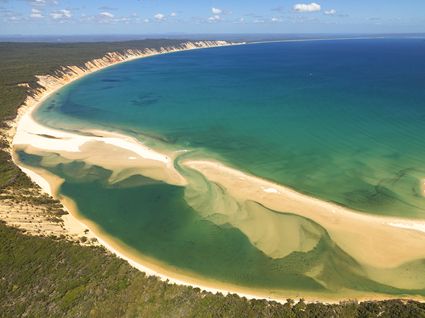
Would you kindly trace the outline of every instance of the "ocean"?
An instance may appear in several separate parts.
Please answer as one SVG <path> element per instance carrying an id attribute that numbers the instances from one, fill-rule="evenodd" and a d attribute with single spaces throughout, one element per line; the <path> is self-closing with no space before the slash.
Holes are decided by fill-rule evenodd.
<path id="1" fill-rule="evenodd" d="M 384 278 L 341 248 L 323 225 L 288 211 L 277 212 L 254 201 L 234 199 L 228 190 L 181 164 L 182 160 L 214 160 L 245 173 L 283 185 L 301 193 L 354 210 L 363 215 L 389 216 L 419 220 L 425 219 L 424 177 L 425 173 L 425 84 L 425 43 L 423 39 L 353 39 L 345 40 L 308 41 L 256 44 L 189 51 L 155 56 L 117 65 L 89 75 L 64 87 L 44 102 L 35 114 L 35 119 L 46 126 L 75 132 L 92 128 L 118 132 L 133 136 L 151 148 L 177 153 L 174 165 L 198 189 L 202 184 L 203 192 L 195 193 L 189 187 L 172 185 L 138 174 L 117 183 L 109 183 L 112 172 L 100 166 L 84 163 L 84 159 L 74 160 L 47 160 L 52 154 L 31 154 L 19 151 L 20 160 L 28 166 L 41 167 L 65 179 L 59 193 L 74 200 L 81 215 L 95 223 L 106 233 L 137 252 L 181 273 L 246 288 L 271 291 L 278 294 L 285 291 L 332 295 L 344 292 L 390 294 L 425 294 L 425 284 L 421 286 L 425 270 L 424 260 L 412 260 L 388 271 Z M 402 284 L 392 279 L 404 270 L 410 273 L 409 279 L 420 283 Z M 288 253 L 277 257 L 272 242 L 290 247 Z M 274 232 L 268 239 L 257 238 L 268 231 Z M 254 242 L 266 241 L 266 246 Z"/>

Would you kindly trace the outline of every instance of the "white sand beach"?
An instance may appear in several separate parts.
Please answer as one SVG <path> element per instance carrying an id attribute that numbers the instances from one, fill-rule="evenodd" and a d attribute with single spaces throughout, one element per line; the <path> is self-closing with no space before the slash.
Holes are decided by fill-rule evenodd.
<path id="1" fill-rule="evenodd" d="M 277 212 L 290 213 L 312 220 L 327 230 L 333 241 L 360 263 L 374 268 L 391 269 L 414 260 L 425 258 L 425 221 L 371 215 L 355 211 L 299 193 L 291 189 L 228 167 L 218 162 L 202 160 L 189 160 L 182 163 L 187 167 L 201 173 L 208 179 L 222 186 L 233 196 L 241 201 L 253 200 Z M 40 83 L 45 89 L 34 98 L 29 98 L 21 109 L 15 126 L 11 133 L 13 148 L 12 154 L 15 162 L 24 172 L 48 194 L 58 197 L 58 188 L 63 180 L 41 169 L 37 170 L 28 167 L 18 160 L 14 151 L 19 150 L 36 154 L 53 151 L 60 154 L 63 159 L 71 161 L 84 157 L 85 162 L 98 165 L 114 172 L 108 182 L 114 183 L 125 179 L 132 175 L 139 174 L 174 185 L 186 185 L 187 181 L 174 167 L 175 154 L 160 152 L 150 148 L 130 136 L 98 130 L 87 130 L 80 134 L 57 130 L 41 125 L 34 120 L 32 113 L 48 96 L 63 86 L 87 74 L 111 65 L 137 58 L 176 51 L 180 49 L 166 49 L 158 51 L 130 52 L 124 56 L 111 53 L 108 59 L 89 62 L 87 71 L 74 67 L 67 67 L 72 73 L 59 78 L 48 76 L 39 76 Z M 306 293 L 289 292 L 284 295 L 272 290 L 254 290 L 202 278 L 190 273 L 185 273 L 144 257 L 102 231 L 99 227 L 79 215 L 78 210 L 71 199 L 61 196 L 61 201 L 70 214 L 64 217 L 65 228 L 69 231 L 94 238 L 111 252 L 126 260 L 133 266 L 148 274 L 157 276 L 172 283 L 197 287 L 213 293 L 236 293 L 245 298 L 263 298 L 283 302 L 287 297 L 298 298 L 302 297 L 310 301 L 336 302 L 342 299 L 325 299 Z M 259 244 L 250 225 L 244 225 L 243 232 L 267 254 L 268 251 L 275 252 L 264 239 Z M 186 44 L 185 50 L 227 45 L 232 44 L 220 41 L 200 44 Z M 369 299 L 385 299 L 380 295 L 368 295 L 353 292 L 347 294 L 346 298 Z M 308 250 L 312 246 L 304 246 L 300 249 Z"/>

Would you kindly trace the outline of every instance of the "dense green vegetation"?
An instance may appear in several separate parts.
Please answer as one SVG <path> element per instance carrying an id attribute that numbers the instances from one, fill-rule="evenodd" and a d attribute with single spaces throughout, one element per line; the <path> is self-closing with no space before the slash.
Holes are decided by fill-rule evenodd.
<path id="1" fill-rule="evenodd" d="M 187 41 L 185 40 L 146 40 L 142 41 L 118 42 L 90 43 L 65 43 L 61 44 L 43 43 L 0 43 L 0 95 L 1 99 L 0 112 L 0 127 L 4 127 L 4 121 L 15 118 L 17 109 L 25 100 L 28 89 L 17 84 L 27 83 L 32 88 L 39 88 L 34 75 L 54 74 L 59 67 L 65 65 L 81 65 L 90 60 L 104 56 L 107 52 L 122 52 L 128 49 L 134 49 L 155 48 L 177 46 Z M 3 151 L 6 145 L 3 140 L 0 144 L 0 188 L 11 183 L 17 183 L 20 185 L 29 186 L 28 180 L 24 175 L 20 174 L 18 169 L 14 165 L 10 163 L 8 154 Z"/>
<path id="2" fill-rule="evenodd" d="M 236 295 L 214 295 L 192 288 L 169 284 L 147 276 L 131 267 L 128 263 L 112 255 L 100 247 L 83 247 L 58 238 L 38 237 L 29 236 L 0 222 L 0 317 L 205 317 L 425 317 L 425 304 L 416 302 L 395 300 L 378 302 L 347 302 L 333 305 L 296 303 L 289 301 L 285 304 L 260 300 L 247 300 Z M 121 51 L 125 49 L 178 45 L 182 40 L 149 40 L 115 43 L 49 44 L 37 43 L 0 43 L 0 122 L 3 129 L 7 126 L 6 122 L 16 116 L 16 112 L 28 92 L 27 88 L 16 85 L 20 83 L 29 83 L 31 88 L 38 88 L 34 75 L 52 73 L 61 65 L 80 65 L 88 60 L 99 57 L 110 51 Z M 0 145 L 0 192 L 7 190 L 9 194 L 14 189 L 21 194 L 35 187 L 31 182 L 10 160 L 6 140 L 1 140 Z M 14 199 L 25 200 L 34 205 L 50 206 L 51 216 L 57 216 L 61 211 L 58 202 L 45 196 L 34 197 L 22 196 Z"/>
<path id="3" fill-rule="evenodd" d="M 147 277 L 142 273 L 132 268 L 124 261 L 110 255 L 100 248 L 89 248 L 63 241 L 49 238 L 30 237 L 0 223 L 0 316 L 5 317 L 27 316 L 32 317 L 379 317 L 416 317 L 425 317 L 425 304 L 413 302 L 392 301 L 382 302 L 366 302 L 359 304 L 355 302 L 347 302 L 337 305 L 307 304 L 303 302 L 282 304 L 260 300 L 250 301 L 235 295 L 226 296 L 209 294 L 193 288 L 164 283 L 153 277 Z"/>

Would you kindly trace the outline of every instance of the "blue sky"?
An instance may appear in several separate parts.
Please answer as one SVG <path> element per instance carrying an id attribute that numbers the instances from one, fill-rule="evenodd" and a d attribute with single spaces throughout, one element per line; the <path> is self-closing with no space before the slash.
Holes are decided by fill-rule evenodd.
<path id="1" fill-rule="evenodd" d="M 178 0 L 35 0 L 0 0 L 0 34 L 5 35 L 16 34 L 35 35 L 62 34 L 66 35 L 81 34 L 135 34 L 168 33 L 333 33 L 366 33 L 425 32 L 425 0 L 316 0 L 312 1 L 294 0 Z"/>

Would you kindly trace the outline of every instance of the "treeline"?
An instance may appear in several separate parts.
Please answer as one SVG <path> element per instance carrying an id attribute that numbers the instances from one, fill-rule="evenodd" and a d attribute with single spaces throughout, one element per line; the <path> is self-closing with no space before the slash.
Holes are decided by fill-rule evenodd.
<path id="1" fill-rule="evenodd" d="M 284 304 L 262 300 L 248 300 L 235 295 L 224 296 L 203 292 L 195 288 L 180 286 L 163 282 L 154 277 L 148 277 L 130 266 L 124 261 L 107 253 L 102 247 L 84 247 L 54 238 L 26 236 L 18 230 L 0 224 L 0 317 L 7 317 L 192 317 L 360 317 L 425 317 L 425 304 L 416 302 L 395 300 L 375 302 L 344 302 L 340 304 L 327 305 L 318 303 L 308 304 L 290 301 Z"/>
<path id="2" fill-rule="evenodd" d="M 63 65 L 75 65 L 79 66 L 90 60 L 102 57 L 109 52 L 122 52 L 128 49 L 138 49 L 168 47 L 180 45 L 188 40 L 151 39 L 150 40 L 119 42 L 79 43 L 0 43 L 0 129 L 6 127 L 5 122 L 16 117 L 18 107 L 24 102 L 28 93 L 28 88 L 24 86 L 18 86 L 18 84 L 29 84 L 30 88 L 39 88 L 35 76 L 36 75 L 54 74 Z M 30 181 L 11 163 L 9 154 L 5 151 L 6 145 L 4 140 L 0 140 L 0 189 L 13 183 L 19 187 L 31 185 Z"/>

